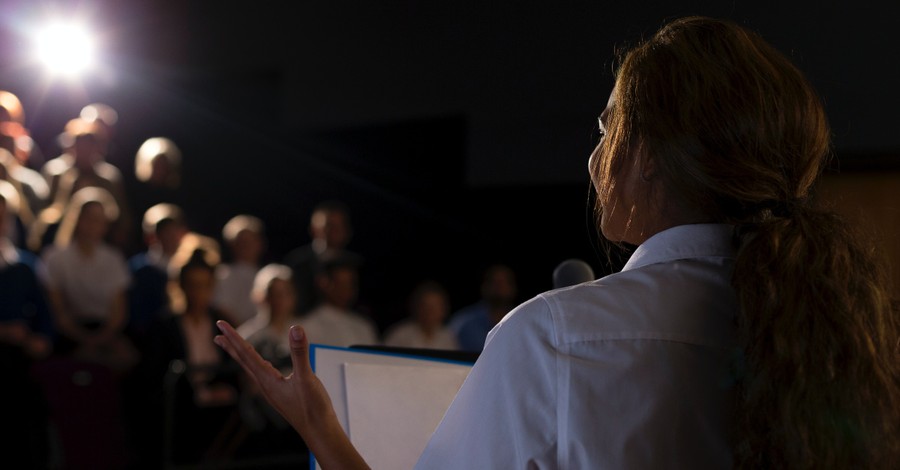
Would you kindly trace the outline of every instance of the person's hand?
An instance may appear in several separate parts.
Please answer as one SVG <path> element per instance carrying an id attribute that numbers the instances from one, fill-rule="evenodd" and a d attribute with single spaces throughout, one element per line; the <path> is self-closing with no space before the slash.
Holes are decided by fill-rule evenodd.
<path id="1" fill-rule="evenodd" d="M 309 359 L 309 342 L 302 328 L 294 325 L 290 330 L 290 342 L 293 372 L 285 378 L 270 362 L 265 360 L 226 321 L 218 321 L 217 325 L 222 333 L 214 338 L 214 342 L 228 352 L 241 366 L 247 374 L 256 384 L 268 403 L 274 407 L 292 426 L 301 436 L 323 468 L 369 469 L 367 465 L 351 443 L 338 420 L 327 392 L 313 372 Z"/>

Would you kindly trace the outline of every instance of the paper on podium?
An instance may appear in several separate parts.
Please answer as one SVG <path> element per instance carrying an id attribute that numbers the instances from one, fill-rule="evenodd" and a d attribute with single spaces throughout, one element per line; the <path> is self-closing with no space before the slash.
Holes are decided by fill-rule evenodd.
<path id="1" fill-rule="evenodd" d="M 340 348 L 313 344 L 311 348 L 314 371 L 329 394 L 338 419 L 354 445 L 373 470 L 403 470 L 412 468 L 469 372 L 472 364 L 441 359 L 360 349 Z M 315 468 L 320 468 L 312 455 Z"/>

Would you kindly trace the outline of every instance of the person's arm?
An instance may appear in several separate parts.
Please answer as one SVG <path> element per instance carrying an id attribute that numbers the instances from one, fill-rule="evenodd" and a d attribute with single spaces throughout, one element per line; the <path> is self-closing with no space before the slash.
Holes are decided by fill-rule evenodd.
<path id="1" fill-rule="evenodd" d="M 215 343 L 227 351 L 242 367 L 262 392 L 266 399 L 292 426 L 301 436 L 323 469 L 369 469 L 368 465 L 352 444 L 340 424 L 326 390 L 313 372 L 309 359 L 309 341 L 301 327 L 293 326 L 290 331 L 290 341 L 293 373 L 285 377 L 270 363 L 262 358 L 252 346 L 237 333 L 231 325 L 224 321 L 216 323 L 223 334 L 215 336 Z"/>
<path id="2" fill-rule="evenodd" d="M 63 335 L 73 340 L 78 343 L 83 343 L 87 341 L 91 338 L 91 333 L 76 322 L 67 308 L 66 303 L 61 292 L 53 287 L 47 289 L 48 296 L 55 318 L 55 323 L 59 332 Z"/>
<path id="3" fill-rule="evenodd" d="M 104 323 L 102 330 L 97 333 L 98 339 L 103 342 L 112 340 L 124 330 L 127 320 L 127 298 L 126 291 L 123 289 L 114 294 L 111 300 L 108 321 Z"/>

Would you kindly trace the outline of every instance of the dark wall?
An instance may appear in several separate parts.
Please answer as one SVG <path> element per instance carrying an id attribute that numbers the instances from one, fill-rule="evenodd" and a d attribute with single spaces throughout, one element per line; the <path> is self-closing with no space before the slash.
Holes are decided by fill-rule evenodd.
<path id="1" fill-rule="evenodd" d="M 119 109 L 120 123 L 113 162 L 122 168 L 137 199 L 141 189 L 132 176 L 132 157 L 145 138 L 169 136 L 183 149 L 186 187 L 177 196 L 197 229 L 216 237 L 227 218 L 242 212 L 257 214 L 269 225 L 271 259 L 307 241 L 306 225 L 312 205 L 325 198 L 342 198 L 351 205 L 357 230 L 352 247 L 367 256 L 365 290 L 388 319 L 400 314 L 403 296 L 418 278 L 433 277 L 449 284 L 457 307 L 476 298 L 478 270 L 491 260 L 507 261 L 521 274 L 523 298 L 548 288 L 553 267 L 567 257 L 584 257 L 600 274 L 608 270 L 606 255 L 592 230 L 586 160 L 595 140 L 595 123 L 611 89 L 614 50 L 655 31 L 666 19 L 691 13 L 727 17 L 756 29 L 796 61 L 823 95 L 833 123 L 838 152 L 848 158 L 898 150 L 895 109 L 900 100 L 900 66 L 889 49 L 900 42 L 894 21 L 899 6 L 885 2 L 877 7 L 761 1 L 535 2 L 386 1 L 266 2 L 152 0 L 144 2 L 93 1 L 48 3 L 7 0 L 0 3 L 4 16 L 0 49 L 0 86 L 21 95 L 29 125 L 48 159 L 58 153 L 54 139 L 64 123 L 88 102 L 103 101 Z M 38 16 L 52 10 L 89 18 L 103 40 L 105 69 L 74 83 L 49 82 L 29 59 L 25 32 Z"/>

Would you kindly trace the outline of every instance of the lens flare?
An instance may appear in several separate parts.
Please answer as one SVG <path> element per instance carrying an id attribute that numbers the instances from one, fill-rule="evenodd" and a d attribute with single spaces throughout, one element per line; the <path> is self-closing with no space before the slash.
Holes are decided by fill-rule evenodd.
<path id="1" fill-rule="evenodd" d="M 49 71 L 58 75 L 74 77 L 90 69 L 94 62 L 94 40 L 84 27 L 76 24 L 54 23 L 40 30 L 36 38 L 37 52 L 37 57 Z"/>

